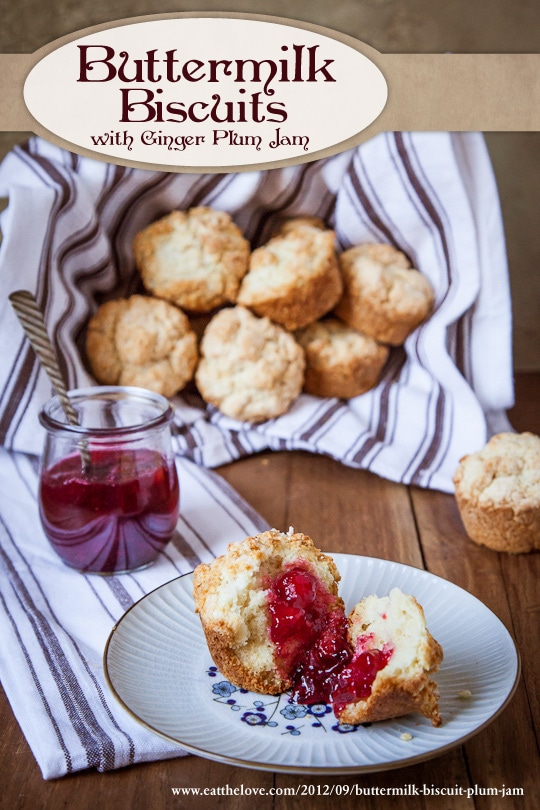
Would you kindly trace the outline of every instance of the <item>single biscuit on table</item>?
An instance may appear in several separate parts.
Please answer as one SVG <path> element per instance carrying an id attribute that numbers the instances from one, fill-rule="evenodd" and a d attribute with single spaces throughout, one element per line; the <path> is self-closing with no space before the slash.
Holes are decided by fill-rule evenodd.
<path id="1" fill-rule="evenodd" d="M 497 551 L 512 553 L 526 553 L 540 549 L 540 437 L 527 432 L 521 434 L 503 433 L 493 436 L 483 449 L 462 458 L 454 476 L 455 493 L 462 520 L 468 535 L 473 541 Z"/>
<path id="2" fill-rule="evenodd" d="M 247 271 L 250 252 L 249 244 L 228 213 L 204 207 L 197 207 L 184 211 L 174 211 L 150 225 L 136 235 L 133 245 L 135 262 L 141 274 L 145 288 L 155 296 L 168 300 L 183 308 L 195 312 L 208 312 L 225 303 L 235 302 L 240 282 Z"/>
<path id="3" fill-rule="evenodd" d="M 272 530 L 228 546 L 227 552 L 209 565 L 201 564 L 194 571 L 194 599 L 212 658 L 223 675 L 239 687 L 267 694 L 278 694 L 290 688 L 294 671 L 310 640 L 314 640 L 324 622 L 333 611 L 343 612 L 343 603 L 338 594 L 339 574 L 332 558 L 317 549 L 309 536 L 291 530 L 288 534 Z"/>
<path id="4" fill-rule="evenodd" d="M 355 724 L 382 720 L 418 712 L 429 718 L 435 727 L 442 725 L 438 704 L 439 693 L 436 682 L 430 677 L 439 667 L 443 658 L 443 650 L 427 630 L 423 609 L 414 598 L 394 587 L 385 598 L 372 595 L 360 601 L 349 616 L 349 636 L 354 652 L 352 660 L 339 674 L 337 686 L 333 693 L 334 709 L 341 723 Z M 361 674 L 377 672 L 369 689 L 363 690 Z"/>
<path id="5" fill-rule="evenodd" d="M 295 333 L 295 337 L 304 350 L 306 358 L 306 368 L 304 382 L 304 391 L 310 394 L 323 397 L 351 398 L 362 394 L 377 385 L 389 353 L 388 347 L 379 343 L 374 339 L 355 330 L 335 318 L 329 318 L 322 321 L 317 321 Z"/>
<path id="6" fill-rule="evenodd" d="M 275 236 L 269 242 L 252 252 L 249 271 L 242 281 L 238 297 L 238 303 L 249 308 L 260 316 L 266 316 L 290 330 L 298 329 L 321 317 L 333 308 L 341 296 L 343 287 L 335 250 L 335 232 L 301 224 Z"/>
<path id="7" fill-rule="evenodd" d="M 201 358 L 196 374 L 196 383 L 203 398 L 232 418 L 254 422 L 259 422 L 284 414 L 300 393 L 302 388 L 305 364 L 304 353 L 291 334 L 266 318 L 259 318 L 244 307 L 234 307 L 221 310 L 212 319 L 205 330 L 200 348 Z"/>
<path id="8" fill-rule="evenodd" d="M 181 310 L 169 303 L 160 299 L 137 295 L 127 299 L 113 300 L 102 305 L 89 322 L 86 341 L 86 352 L 93 374 L 100 383 L 110 385 L 130 385 L 144 387 L 168 397 L 180 391 L 193 377 L 198 358 L 197 341 L 186 316 Z"/>
<path id="9" fill-rule="evenodd" d="M 396 345 L 402 344 L 410 333 L 427 317 L 433 306 L 434 292 L 429 280 L 421 273 L 412 267 L 404 254 L 387 244 L 375 244 L 365 243 L 343 252 L 339 258 L 344 287 L 343 295 L 333 313 L 352 327 L 359 330 L 381 342 Z"/>

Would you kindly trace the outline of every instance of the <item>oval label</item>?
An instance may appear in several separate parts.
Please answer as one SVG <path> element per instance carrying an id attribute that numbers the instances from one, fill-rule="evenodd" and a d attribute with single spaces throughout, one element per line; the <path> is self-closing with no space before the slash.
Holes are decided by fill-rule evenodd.
<path id="1" fill-rule="evenodd" d="M 330 154 L 373 122 L 385 107 L 388 86 L 378 66 L 355 47 L 314 30 L 281 23 L 234 17 L 170 17 L 132 23 L 94 32 L 66 43 L 44 56 L 29 73 L 24 86 L 24 100 L 30 112 L 42 127 L 85 153 L 130 164 L 167 168 L 238 168 L 280 162 L 311 159 L 323 150 Z"/>

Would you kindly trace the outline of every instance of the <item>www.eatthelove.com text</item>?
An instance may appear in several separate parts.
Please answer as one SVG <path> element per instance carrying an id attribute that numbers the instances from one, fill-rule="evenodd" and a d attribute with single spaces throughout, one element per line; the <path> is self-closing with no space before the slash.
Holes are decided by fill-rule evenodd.
<path id="1" fill-rule="evenodd" d="M 466 787 L 457 785 L 451 786 L 445 786 L 406 784 L 400 787 L 369 786 L 365 787 L 355 784 L 300 784 L 296 787 L 272 788 L 246 786 L 242 785 L 234 787 L 228 785 L 217 787 L 171 787 L 172 794 L 176 796 L 287 796 L 337 796 L 438 796 L 442 797 L 457 796 L 472 799 L 477 796 L 493 796 L 504 797 L 524 795 L 524 789 L 520 787 L 509 787 L 504 784 L 499 787 L 489 787 L 477 785 Z"/>

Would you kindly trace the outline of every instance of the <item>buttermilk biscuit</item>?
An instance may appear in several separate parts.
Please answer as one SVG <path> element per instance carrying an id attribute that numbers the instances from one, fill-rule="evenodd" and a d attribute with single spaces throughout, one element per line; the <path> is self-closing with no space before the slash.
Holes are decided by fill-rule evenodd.
<path id="1" fill-rule="evenodd" d="M 454 477 L 457 503 L 467 533 L 472 540 L 495 550 L 513 553 L 524 553 L 540 549 L 540 438 L 531 433 L 502 433 L 492 437 L 482 450 L 462 458 Z"/>
<path id="2" fill-rule="evenodd" d="M 111 301 L 101 306 L 89 322 L 86 341 L 86 350 L 93 374 L 100 383 L 111 385 L 130 385 L 144 387 L 168 397 L 181 390 L 193 376 L 198 356 L 196 338 L 184 313 L 172 304 L 155 298 L 134 295 L 129 298 Z"/>
<path id="3" fill-rule="evenodd" d="M 337 319 L 329 319 L 315 322 L 295 334 L 297 340 L 304 350 L 306 358 L 306 367 L 304 381 L 304 391 L 317 396 L 349 398 L 362 394 L 377 384 L 390 350 L 375 340 L 349 327 Z"/>
<path id="4" fill-rule="evenodd" d="M 429 676 L 440 667 L 443 656 L 442 649 L 427 630 L 423 609 L 414 598 L 395 588 L 385 597 L 369 596 L 357 604 L 350 615 L 349 637 L 355 651 L 351 664 L 340 673 L 337 689 L 334 693 L 334 705 L 338 704 L 338 715 L 340 722 L 354 724 L 377 721 L 397 717 L 411 713 L 419 713 L 429 718 L 434 726 L 440 726 L 442 722 L 438 706 L 438 686 Z M 350 701 L 342 709 L 340 703 L 347 694 L 347 684 L 355 667 L 365 668 L 366 654 L 374 651 L 385 656 L 386 662 L 376 675 L 369 695 L 362 699 Z"/>
<path id="5" fill-rule="evenodd" d="M 278 416 L 286 411 L 302 390 L 305 362 L 304 353 L 291 334 L 266 318 L 259 318 L 243 307 L 225 308 L 214 316 L 205 330 L 201 344 L 201 359 L 196 374 L 196 383 L 203 398 L 220 409 L 225 414 L 235 419 L 258 422 Z"/>
<path id="6" fill-rule="evenodd" d="M 301 227 L 314 228 L 317 230 L 326 230 L 326 226 L 322 219 L 314 216 L 309 216 L 305 215 L 286 219 L 281 222 L 276 229 L 274 235 L 284 235 Z"/>
<path id="7" fill-rule="evenodd" d="M 423 274 L 412 268 L 405 255 L 387 244 L 362 244 L 341 253 L 340 264 L 344 286 L 344 293 L 335 310 L 335 314 L 346 323 L 384 343 L 399 345 L 403 343 L 408 335 L 424 320 L 432 308 L 434 295 L 430 282 Z"/>
<path id="8" fill-rule="evenodd" d="M 268 694 L 278 694 L 291 687 L 296 649 L 287 647 L 287 660 L 280 659 L 277 646 L 271 639 L 269 629 L 269 589 L 277 577 L 292 570 L 309 572 L 317 580 L 319 592 L 324 595 L 322 610 L 343 609 L 343 604 L 337 593 L 337 584 L 340 578 L 332 558 L 317 549 L 310 537 L 292 530 L 287 534 L 272 530 L 228 546 L 227 552 L 209 565 L 201 564 L 194 571 L 194 600 L 212 657 L 222 674 L 238 687 Z"/>
<path id="9" fill-rule="evenodd" d="M 146 289 L 153 294 L 194 312 L 207 312 L 225 303 L 235 302 L 241 278 L 247 273 L 250 249 L 249 244 L 231 218 L 229 214 L 206 207 L 198 207 L 183 211 L 175 211 L 150 225 L 136 235 L 133 246 L 135 261 Z"/>
<path id="10" fill-rule="evenodd" d="M 261 316 L 266 316 L 290 330 L 298 329 L 319 318 L 334 307 L 342 294 L 342 282 L 334 246 L 335 239 L 334 232 L 300 224 L 273 238 L 268 243 L 254 251 L 251 255 L 249 273 L 243 278 L 238 297 L 238 303 L 248 307 Z"/>

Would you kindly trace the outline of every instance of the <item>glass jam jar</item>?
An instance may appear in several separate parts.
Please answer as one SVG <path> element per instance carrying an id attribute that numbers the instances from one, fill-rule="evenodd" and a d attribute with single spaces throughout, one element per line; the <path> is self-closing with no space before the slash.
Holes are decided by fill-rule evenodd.
<path id="1" fill-rule="evenodd" d="M 68 423 L 58 397 L 53 397 L 42 409 L 39 420 L 47 432 L 41 463 L 39 494 L 40 516 L 45 533 L 55 551 L 66 564 L 82 572 L 114 574 L 141 569 L 155 561 L 170 539 L 176 526 L 179 508 L 179 485 L 171 446 L 170 423 L 174 412 L 165 398 L 146 389 L 112 386 L 72 390 L 69 395 L 79 421 L 77 426 Z"/>

